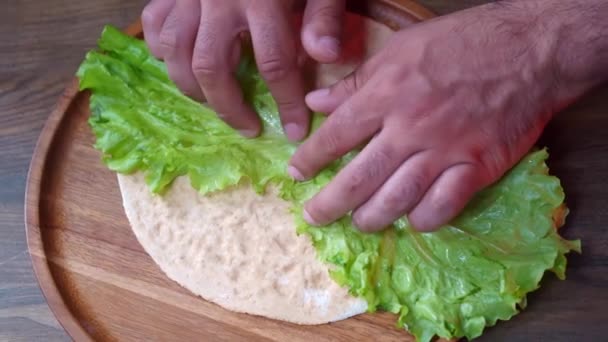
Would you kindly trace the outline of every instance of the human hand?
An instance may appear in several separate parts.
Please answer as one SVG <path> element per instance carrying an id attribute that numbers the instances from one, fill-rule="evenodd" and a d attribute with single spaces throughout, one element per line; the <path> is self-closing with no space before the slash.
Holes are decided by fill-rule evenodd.
<path id="1" fill-rule="evenodd" d="M 344 80 L 328 88 L 307 94 L 306 101 L 311 109 L 330 114 L 326 121 L 297 151 L 290 163 L 289 172 L 297 181 L 311 178 L 323 167 L 371 138 L 361 152 L 322 190 L 305 205 L 304 218 L 311 224 L 327 224 L 352 211 L 353 222 L 363 231 L 380 230 L 405 214 L 414 228 L 423 231 L 434 230 L 456 216 L 477 191 L 497 180 L 533 146 L 552 114 L 597 82 L 585 66 L 598 61 L 593 52 L 579 54 L 578 59 L 572 58 L 572 51 L 592 50 L 585 40 L 599 34 L 580 35 L 576 44 L 560 40 L 566 32 L 562 24 L 567 22 L 576 33 L 575 15 L 567 14 L 562 22 L 544 6 L 556 2 L 540 0 L 503 2 L 482 6 L 419 24 L 396 33 L 381 51 Z M 540 21 L 541 14 L 551 20 Z M 601 16 L 593 16 L 600 22 Z"/>
<path id="2" fill-rule="evenodd" d="M 304 102 L 304 90 L 301 76 L 297 66 L 298 44 L 293 27 L 291 13 L 295 1 L 275 0 L 249 0 L 227 1 L 199 0 L 151 0 L 142 13 L 142 21 L 146 41 L 151 51 L 157 58 L 164 59 L 170 77 L 186 95 L 199 100 L 206 99 L 222 119 L 248 137 L 254 137 L 260 133 L 261 125 L 259 118 L 245 102 L 234 72 L 239 61 L 241 45 L 240 36 L 245 30 L 250 32 L 256 60 L 259 69 L 277 103 L 284 129 L 290 140 L 301 140 L 307 135 L 309 128 L 309 114 Z M 305 8 L 301 35 L 303 46 L 310 56 L 321 62 L 330 62 L 339 58 L 341 21 L 344 10 L 344 0 L 309 0 Z"/>

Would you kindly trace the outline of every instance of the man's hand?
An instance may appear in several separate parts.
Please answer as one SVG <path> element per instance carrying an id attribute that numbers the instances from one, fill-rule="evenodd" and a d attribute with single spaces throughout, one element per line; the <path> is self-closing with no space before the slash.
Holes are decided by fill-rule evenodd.
<path id="1" fill-rule="evenodd" d="M 330 113 L 325 123 L 298 150 L 291 160 L 289 172 L 297 180 L 308 179 L 333 160 L 371 139 L 362 151 L 319 193 L 305 205 L 304 218 L 312 224 L 326 224 L 352 211 L 354 223 L 363 231 L 374 231 L 385 227 L 406 213 L 414 228 L 423 231 L 434 230 L 457 215 L 477 191 L 497 180 L 531 148 L 554 113 L 600 80 L 584 65 L 598 63 L 597 53 L 585 39 L 604 42 L 600 55 L 606 58 L 606 34 L 579 30 L 584 17 L 580 5 L 577 15 L 563 13 L 577 8 L 551 0 L 506 1 L 475 8 L 413 26 L 395 34 L 385 48 L 348 77 L 329 88 L 315 91 L 307 95 L 306 102 L 313 110 Z M 577 37 L 569 29 L 576 31 Z"/>
<path id="2" fill-rule="evenodd" d="M 309 114 L 304 102 L 304 91 L 301 76 L 297 66 L 298 44 L 292 24 L 292 13 L 293 1 L 277 0 L 244 0 L 224 1 L 202 0 L 152 0 L 143 11 L 142 16 L 145 38 L 153 54 L 166 62 L 169 76 L 186 95 L 199 100 L 206 99 L 222 119 L 248 137 L 254 137 L 260 133 L 261 125 L 259 118 L 245 102 L 234 73 L 240 57 L 240 34 L 245 31 L 250 32 L 258 67 L 277 102 L 284 130 L 290 140 L 301 140 L 307 135 L 309 127 Z M 344 0 L 308 0 L 305 10 L 302 37 L 303 46 L 310 56 L 321 62 L 330 62 L 339 58 L 341 21 L 344 10 Z"/>

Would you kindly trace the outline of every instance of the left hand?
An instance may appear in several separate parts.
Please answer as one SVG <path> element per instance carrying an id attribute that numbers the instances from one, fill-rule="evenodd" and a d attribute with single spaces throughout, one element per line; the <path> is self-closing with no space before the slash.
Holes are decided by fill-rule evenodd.
<path id="1" fill-rule="evenodd" d="M 290 163 L 289 172 L 297 180 L 309 179 L 329 163 L 371 138 L 363 150 L 322 190 L 305 205 L 304 217 L 309 223 L 317 225 L 329 223 L 352 211 L 354 224 L 364 231 L 380 230 L 406 214 L 413 227 L 424 232 L 436 229 L 458 214 L 477 191 L 497 180 L 530 150 L 557 107 L 579 95 L 582 88 L 563 87 L 556 75 L 560 57 L 556 38 L 546 26 L 533 24 L 533 9 L 525 8 L 520 12 L 506 5 L 490 4 L 419 24 L 396 33 L 383 50 L 345 79 L 328 88 L 312 92 L 305 98 L 309 107 L 317 111 L 331 113 L 325 123 L 297 150 Z"/>
<path id="2" fill-rule="evenodd" d="M 244 99 L 235 75 L 241 54 L 242 32 L 249 31 L 258 68 L 276 101 L 285 133 L 290 140 L 299 141 L 309 133 L 309 113 L 304 102 L 304 87 L 301 72 L 298 67 L 298 40 L 291 22 L 297 3 L 293 0 L 151 0 L 142 13 L 142 23 L 147 44 L 154 55 L 165 62 L 169 76 L 180 90 L 196 100 L 205 101 L 213 107 L 220 117 L 246 137 L 254 137 L 260 134 L 262 128 L 261 121 Z M 345 0 L 308 0 L 303 15 L 303 25 L 301 34 L 302 44 L 307 53 L 317 61 L 332 62 L 339 57 L 341 20 L 345 11 Z"/>

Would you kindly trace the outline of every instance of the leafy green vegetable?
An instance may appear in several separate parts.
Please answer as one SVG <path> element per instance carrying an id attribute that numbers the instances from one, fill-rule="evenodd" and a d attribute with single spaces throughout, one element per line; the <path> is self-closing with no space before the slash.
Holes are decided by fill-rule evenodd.
<path id="1" fill-rule="evenodd" d="M 410 229 L 404 217 L 382 233 L 364 234 L 354 229 L 348 216 L 324 228 L 309 227 L 301 218 L 301 205 L 329 181 L 352 155 L 346 157 L 327 168 L 311 181 L 295 183 L 285 174 L 287 163 L 296 147 L 283 138 L 274 101 L 260 77 L 250 56 L 245 56 L 238 72 L 246 96 L 263 118 L 265 131 L 261 138 L 244 139 L 215 116 L 212 110 L 183 96 L 169 79 L 164 64 L 151 56 L 143 42 L 124 35 L 112 27 L 106 27 L 99 42 L 102 52 L 89 52 L 79 70 L 80 88 L 92 90 L 90 124 L 96 136 L 95 147 L 103 152 L 103 160 L 110 169 L 122 173 L 145 172 L 147 184 L 154 193 L 162 193 L 178 175 L 187 175 L 196 189 L 203 194 L 224 189 L 248 180 L 260 194 L 271 183 L 278 187 L 282 198 L 292 203 L 299 232 L 310 236 L 321 260 L 330 264 L 331 275 L 339 284 L 347 286 L 352 294 L 367 299 L 369 311 L 381 309 L 398 314 L 398 325 L 406 327 L 420 341 L 429 341 L 433 336 L 474 338 L 480 335 L 485 327 L 510 318 L 525 304 L 525 294 L 537 288 L 545 270 L 551 270 L 564 279 L 567 252 L 580 249 L 580 242 L 563 240 L 556 231 L 553 216 L 563 209 L 564 194 L 558 179 L 549 175 L 544 162 L 548 155 L 542 150 L 529 154 L 497 183 L 478 194 L 459 217 L 438 232 L 423 235 Z M 315 126 L 321 124 L 322 116 L 316 115 Z"/>

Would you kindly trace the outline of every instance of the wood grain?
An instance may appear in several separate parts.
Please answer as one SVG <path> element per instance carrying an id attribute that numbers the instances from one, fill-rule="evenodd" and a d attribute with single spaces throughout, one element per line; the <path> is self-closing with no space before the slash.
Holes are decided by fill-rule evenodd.
<path id="1" fill-rule="evenodd" d="M 48 115 L 88 49 L 93 47 L 103 25 L 109 22 L 122 28 L 137 18 L 146 0 L 102 0 L 92 1 L 58 0 L 8 0 L 3 2 L 0 16 L 0 341 L 64 341 L 69 340 L 49 310 L 34 278 L 26 248 L 23 220 L 23 204 L 26 173 L 35 142 Z M 608 318 L 605 312 L 608 305 L 608 204 L 608 140 L 606 130 L 608 126 L 608 86 L 603 86 L 560 114 L 550 125 L 542 141 L 550 147 L 552 172 L 562 179 L 572 211 L 563 232 L 569 237 L 581 237 L 584 244 L 584 255 L 571 257 L 567 281 L 558 281 L 551 276 L 543 282 L 543 288 L 529 298 L 529 307 L 511 321 L 499 323 L 497 327 L 488 330 L 481 341 L 603 341 L 608 335 Z M 489 1 L 484 0 L 419 0 L 440 15 Z M 108 231 L 101 226 L 90 228 L 101 240 Z"/>
<path id="2" fill-rule="evenodd" d="M 26 177 L 34 146 L 44 123 L 87 50 L 93 47 L 103 25 L 110 22 L 122 28 L 137 19 L 146 0 L 104 0 L 96 1 L 52 0 L 4 0 L 0 6 L 0 332 L 0 341 L 66 341 L 70 339 L 50 311 L 35 279 L 27 249 L 23 219 Z"/>

